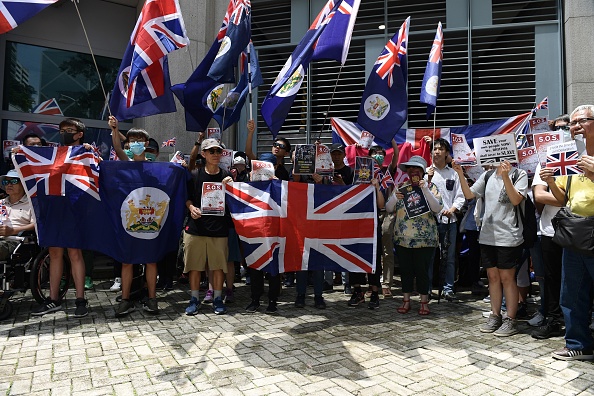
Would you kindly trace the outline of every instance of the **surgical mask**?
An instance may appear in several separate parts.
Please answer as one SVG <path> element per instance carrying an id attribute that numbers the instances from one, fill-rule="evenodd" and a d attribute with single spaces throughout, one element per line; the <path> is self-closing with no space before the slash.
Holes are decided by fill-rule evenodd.
<path id="1" fill-rule="evenodd" d="M 384 158 L 384 156 L 379 154 L 376 154 L 372 156 L 380 165 L 383 164 Z"/>
<path id="2" fill-rule="evenodd" d="M 76 133 L 66 133 L 66 132 L 61 134 L 61 138 L 63 145 L 68 146 L 72 145 L 76 140 L 74 139 L 74 135 L 76 135 Z"/>
<path id="3" fill-rule="evenodd" d="M 131 142 L 130 145 L 130 150 L 134 155 L 138 155 L 142 154 L 145 150 L 145 147 L 144 142 Z"/>
<path id="4" fill-rule="evenodd" d="M 131 159 L 133 158 L 133 156 L 132 152 L 128 149 L 124 150 L 125 154 Z"/>
<path id="5" fill-rule="evenodd" d="M 155 162 L 156 160 L 156 155 L 152 153 L 146 153 L 145 156 L 147 160 L 151 162 Z"/>

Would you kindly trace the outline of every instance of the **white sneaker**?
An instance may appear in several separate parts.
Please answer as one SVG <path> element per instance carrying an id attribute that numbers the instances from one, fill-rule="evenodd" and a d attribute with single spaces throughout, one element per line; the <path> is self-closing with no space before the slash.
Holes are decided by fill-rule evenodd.
<path id="1" fill-rule="evenodd" d="M 119 292 L 121 289 L 121 277 L 116 277 L 113 284 L 110 288 L 110 291 L 113 292 Z"/>

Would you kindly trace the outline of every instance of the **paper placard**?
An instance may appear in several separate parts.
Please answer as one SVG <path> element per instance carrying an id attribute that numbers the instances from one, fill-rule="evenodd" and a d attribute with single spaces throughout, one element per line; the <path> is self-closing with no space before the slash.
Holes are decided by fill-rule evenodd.
<path id="1" fill-rule="evenodd" d="M 318 175 L 326 176 L 333 175 L 334 168 L 334 164 L 331 157 L 330 151 L 328 147 L 320 144 L 321 145 L 316 145 L 315 171 Z"/>
<path id="2" fill-rule="evenodd" d="M 208 215 L 223 216 L 225 213 L 225 190 L 222 182 L 204 182 L 202 186 L 201 207 L 201 211 L 202 215 Z"/>
<path id="3" fill-rule="evenodd" d="M 359 146 L 360 144 L 362 148 L 369 149 L 373 143 L 374 137 L 375 139 L 374 135 L 367 131 L 363 131 L 362 130 L 361 135 L 359 142 Z"/>
<path id="4" fill-rule="evenodd" d="M 354 177 L 353 184 L 371 183 L 371 179 L 373 174 L 373 163 L 376 160 L 370 157 L 355 157 L 355 164 Z"/>
<path id="5" fill-rule="evenodd" d="M 506 160 L 512 163 L 518 163 L 518 154 L 516 146 L 515 135 L 513 134 L 503 134 L 501 135 L 493 135 L 481 138 L 474 138 L 473 140 L 475 152 L 478 160 L 478 164 L 482 166 L 489 165 L 497 165 Z"/>
<path id="6" fill-rule="evenodd" d="M 233 164 L 233 150 L 229 149 L 223 149 L 223 150 L 219 164 L 219 168 L 229 171 Z"/>
<path id="7" fill-rule="evenodd" d="M 297 144 L 295 148 L 294 163 L 293 174 L 300 175 L 312 175 L 315 171 L 316 149 L 316 145 Z"/>
<path id="8" fill-rule="evenodd" d="M 211 128 L 207 128 L 207 138 L 210 138 L 215 139 L 218 141 L 222 140 L 221 139 L 221 132 L 220 128 L 216 127 L 209 127 Z"/>
<path id="9" fill-rule="evenodd" d="M 183 164 L 185 160 L 184 156 L 181 151 L 176 151 L 172 156 L 170 162 L 174 163 Z"/>
<path id="10" fill-rule="evenodd" d="M 584 172 L 576 165 L 581 156 L 579 152 L 575 141 L 551 145 L 547 146 L 546 167 L 551 168 L 555 168 L 554 176 L 560 176 L 582 174 Z"/>
<path id="11" fill-rule="evenodd" d="M 529 121 L 530 129 L 533 134 L 538 133 L 546 132 L 550 131 L 550 130 L 547 117 L 540 117 L 536 118 L 531 118 Z"/>
<path id="12" fill-rule="evenodd" d="M 252 160 L 251 163 L 252 168 L 250 180 L 253 181 L 265 181 L 274 179 L 275 172 L 274 165 L 271 163 L 266 161 Z"/>
<path id="13" fill-rule="evenodd" d="M 428 204 L 424 195 L 420 187 L 416 186 L 408 185 L 399 189 L 399 192 L 404 195 L 403 199 L 406 212 L 409 218 L 413 218 L 421 215 L 430 211 Z"/>
<path id="14" fill-rule="evenodd" d="M 13 147 L 17 147 L 20 145 L 20 141 L 14 140 L 4 140 L 3 143 L 3 147 L 4 159 L 6 160 L 10 159 L 10 155 Z"/>
<path id="15" fill-rule="evenodd" d="M 518 152 L 519 162 L 518 167 L 526 171 L 529 176 L 533 176 L 536 168 L 539 163 L 538 153 L 535 147 L 526 147 L 528 148 L 519 149 Z"/>
<path id="16" fill-rule="evenodd" d="M 547 152 L 547 148 L 552 145 L 558 144 L 563 142 L 563 135 L 559 132 L 548 131 L 550 132 L 534 134 L 534 144 L 538 152 L 539 161 L 541 165 L 541 167 L 545 167 L 546 163 Z"/>
<path id="17" fill-rule="evenodd" d="M 475 165 L 477 162 L 476 156 L 470 148 L 466 139 L 465 135 L 452 133 L 451 135 L 451 139 L 453 154 L 453 160 L 457 163 L 461 165 Z"/>

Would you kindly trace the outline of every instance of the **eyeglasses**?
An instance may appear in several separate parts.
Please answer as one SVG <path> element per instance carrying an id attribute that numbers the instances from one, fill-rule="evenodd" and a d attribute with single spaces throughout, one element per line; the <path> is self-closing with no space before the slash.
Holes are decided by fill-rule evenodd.
<path id="1" fill-rule="evenodd" d="M 1 181 L 3 186 L 11 185 L 15 185 L 19 183 L 21 181 L 18 179 L 5 179 Z"/>
<path id="2" fill-rule="evenodd" d="M 274 142 L 273 145 L 273 147 L 277 147 L 277 148 L 286 150 L 287 148 L 287 146 L 285 144 L 277 142 Z"/>
<path id="3" fill-rule="evenodd" d="M 562 126 L 556 126 L 556 129 L 565 131 L 569 131 L 570 130 L 570 126 L 569 125 L 566 125 Z"/>
<path id="4" fill-rule="evenodd" d="M 61 134 L 65 133 L 74 134 L 78 132 L 75 128 L 63 128 L 65 129 L 60 129 L 59 131 Z"/>
<path id="5" fill-rule="evenodd" d="M 219 148 L 220 149 L 211 148 L 207 150 L 209 151 L 208 152 L 212 155 L 218 154 L 222 154 L 223 150 Z"/>
<path id="6" fill-rule="evenodd" d="M 581 126 L 589 121 L 590 121 L 594 120 L 594 118 L 580 118 L 582 119 L 575 120 L 568 123 L 568 126 L 572 127 L 577 125 L 579 123 Z"/>

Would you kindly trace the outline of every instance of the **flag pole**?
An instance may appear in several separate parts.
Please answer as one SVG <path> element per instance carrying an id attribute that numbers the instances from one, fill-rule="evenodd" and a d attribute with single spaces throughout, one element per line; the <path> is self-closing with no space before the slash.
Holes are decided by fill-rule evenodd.
<path id="1" fill-rule="evenodd" d="M 336 90 L 340 77 L 344 64 L 341 64 L 337 78 L 334 87 L 330 100 L 327 111 L 326 111 L 322 127 L 321 128 L 318 137 L 318 142 L 321 138 L 321 135 L 323 131 L 327 121 L 332 102 L 336 92 Z"/>
<path id="2" fill-rule="evenodd" d="M 436 129 L 436 117 L 437 107 L 435 107 L 433 113 L 433 128 L 432 145 L 433 145 L 435 141 Z M 431 167 L 433 164 L 433 159 L 432 152 L 430 156 L 431 162 Z"/>
<path id="3" fill-rule="evenodd" d="M 106 105 L 110 116 L 112 115 L 107 96 L 98 66 L 88 36 L 87 32 L 77 5 L 78 0 L 72 0 L 76 10 L 87 42 L 90 52 L 98 77 L 99 81 L 104 97 L 106 101 Z"/>
<path id="4" fill-rule="evenodd" d="M 252 101 L 253 103 L 252 92 L 251 59 L 251 41 L 250 39 L 250 44 L 248 44 L 247 49 L 247 59 L 248 81 L 248 103 L 249 115 L 249 119 L 253 120 L 253 116 Z"/>

